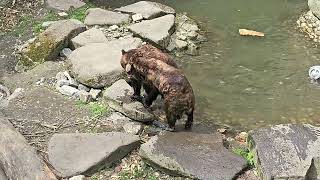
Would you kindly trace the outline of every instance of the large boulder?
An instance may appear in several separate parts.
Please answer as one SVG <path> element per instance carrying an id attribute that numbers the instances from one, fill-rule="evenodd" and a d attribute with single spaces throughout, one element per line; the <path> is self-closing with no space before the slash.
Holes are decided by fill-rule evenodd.
<path id="1" fill-rule="evenodd" d="M 317 16 L 320 20 L 320 1 L 318 0 L 308 0 L 308 4 L 309 8 L 315 16 Z"/>
<path id="2" fill-rule="evenodd" d="M 128 23 L 130 20 L 130 16 L 126 14 L 119 13 L 106 10 L 99 8 L 92 8 L 87 11 L 87 15 L 84 22 L 87 25 L 118 25 Z"/>
<path id="3" fill-rule="evenodd" d="M 176 176 L 182 176 L 206 180 L 229 180 L 234 179 L 239 172 L 246 168 L 246 161 L 241 157 L 236 155 L 228 150 L 223 146 L 222 137 L 220 134 L 205 134 L 190 132 L 166 132 L 162 135 L 152 137 L 149 141 L 141 146 L 140 150 L 140 154 L 144 160 L 151 165 L 169 174 Z"/>
<path id="4" fill-rule="evenodd" d="M 107 39 L 103 32 L 101 30 L 94 28 L 92 28 L 86 31 L 81 33 L 77 36 L 71 40 L 72 45 L 74 49 L 78 48 L 91 43 L 103 43 L 107 42 Z"/>
<path id="5" fill-rule="evenodd" d="M 105 90 L 104 95 L 107 101 L 109 106 L 116 111 L 117 111 L 123 114 L 133 120 L 141 122 L 147 122 L 155 120 L 155 117 L 145 108 L 144 107 L 142 103 L 133 101 L 131 99 L 131 95 L 133 94 L 133 90 L 131 86 L 129 86 L 125 80 L 121 79 L 113 84 L 113 85 Z"/>
<path id="6" fill-rule="evenodd" d="M 61 50 L 69 45 L 70 40 L 76 36 L 80 33 L 86 30 L 85 25 L 77 20 L 71 19 L 69 20 L 60 20 L 53 24 L 36 38 L 34 41 L 27 45 L 25 47 L 22 51 L 21 57 L 18 63 L 17 68 L 18 70 L 22 70 L 28 68 L 33 67 L 38 64 L 51 60 L 55 60 L 59 54 Z"/>
<path id="7" fill-rule="evenodd" d="M 305 124 L 306 125 L 298 124 L 290 125 L 278 125 L 262 129 L 255 130 L 249 133 L 249 140 L 251 151 L 255 157 L 255 162 L 259 173 L 262 179 L 304 179 L 311 165 L 312 159 L 320 156 L 320 128 Z M 319 165 L 315 166 L 319 168 Z"/>
<path id="8" fill-rule="evenodd" d="M 71 8 L 79 8 L 85 5 L 85 3 L 79 0 L 48 0 L 46 1 L 48 8 L 61 11 L 67 11 Z"/>
<path id="9" fill-rule="evenodd" d="M 110 41 L 106 43 L 95 43 L 89 44 L 79 48 L 72 52 L 69 58 L 71 65 L 71 72 L 76 79 L 83 84 L 95 88 L 99 88 L 109 86 L 121 78 L 123 73 L 123 69 L 120 64 L 121 56 L 122 58 L 121 50 L 128 50 L 136 48 L 142 45 L 142 41 L 137 38 L 127 38 L 129 39 L 116 40 Z"/>
<path id="10" fill-rule="evenodd" d="M 48 147 L 48 154 L 49 160 L 52 165 L 58 172 L 60 177 L 69 177 L 81 174 L 86 175 L 91 175 L 104 166 L 109 167 L 115 162 L 120 160 L 129 153 L 140 145 L 138 136 L 130 135 L 125 133 L 115 132 L 109 132 L 111 133 L 95 134 L 83 134 L 79 133 L 75 134 L 56 134 L 50 139 Z"/>
<path id="11" fill-rule="evenodd" d="M 167 16 L 160 17 L 155 19 L 143 21 L 139 23 L 129 26 L 129 29 L 135 34 L 163 48 L 166 48 L 169 44 L 171 35 L 174 31 L 175 16 L 173 15 L 165 15 Z"/>
<path id="12" fill-rule="evenodd" d="M 142 15 L 144 19 L 150 19 L 162 16 L 168 14 L 175 14 L 175 10 L 174 9 L 170 7 L 159 3 L 147 1 L 139 1 L 139 2 L 129 5 L 115 9 L 117 11 L 123 12 L 125 13 L 140 14 Z"/>

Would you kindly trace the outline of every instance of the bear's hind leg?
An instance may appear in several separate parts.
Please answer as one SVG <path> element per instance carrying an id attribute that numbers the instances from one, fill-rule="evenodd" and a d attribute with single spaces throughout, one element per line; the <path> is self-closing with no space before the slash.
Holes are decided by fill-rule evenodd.
<path id="1" fill-rule="evenodd" d="M 188 130 L 190 130 L 192 128 L 193 122 L 193 110 L 194 112 L 193 108 L 191 111 L 187 113 L 187 120 L 185 125 L 185 129 Z"/>
<path id="2" fill-rule="evenodd" d="M 143 102 L 146 107 L 150 107 L 152 104 L 155 99 L 156 101 L 157 96 L 158 98 L 159 93 L 158 89 L 157 89 L 154 87 L 153 87 L 144 99 Z"/>

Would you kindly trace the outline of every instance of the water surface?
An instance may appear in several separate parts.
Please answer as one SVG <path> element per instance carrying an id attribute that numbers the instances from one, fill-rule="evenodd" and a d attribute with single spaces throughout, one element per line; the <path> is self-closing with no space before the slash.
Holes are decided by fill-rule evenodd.
<path id="1" fill-rule="evenodd" d="M 320 125 L 320 88 L 310 84 L 307 75 L 308 68 L 313 65 L 320 64 L 320 51 L 316 46 L 297 31 L 295 22 L 300 14 L 308 8 L 305 0 L 177 0 L 168 0 L 164 2 L 173 7 L 179 12 L 186 12 L 195 19 L 199 21 L 205 30 L 208 31 L 207 36 L 209 41 L 202 46 L 200 56 L 194 57 L 187 56 L 179 59 L 195 91 L 197 98 L 197 111 L 195 120 L 205 122 L 220 124 L 224 124 L 238 128 L 247 129 L 282 123 L 295 123 L 302 122 Z M 267 36 L 263 38 L 242 37 L 238 34 L 238 28 L 246 28 L 264 32 Z"/>

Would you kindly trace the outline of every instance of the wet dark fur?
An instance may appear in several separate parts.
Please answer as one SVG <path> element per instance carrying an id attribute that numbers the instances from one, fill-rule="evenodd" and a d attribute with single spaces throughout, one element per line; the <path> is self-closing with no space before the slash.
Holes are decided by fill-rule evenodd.
<path id="1" fill-rule="evenodd" d="M 143 56 L 135 55 L 134 51 L 130 51 L 123 54 L 121 61 L 121 65 L 125 68 L 127 64 L 130 64 L 132 68 L 128 73 L 127 71 L 128 76 L 133 78 L 137 80 L 137 84 L 141 86 L 141 82 L 145 83 L 149 86 L 155 87 L 151 89 L 144 101 L 147 106 L 151 105 L 160 93 L 164 99 L 165 109 L 167 119 L 170 129 L 175 127 L 176 120 L 181 118 L 184 113 L 189 117 L 184 128 L 191 129 L 193 122 L 193 114 L 195 102 L 194 94 L 191 86 L 187 79 L 181 70 L 180 70 L 165 61 L 169 59 L 163 58 L 161 59 L 158 57 Z"/>
<path id="2" fill-rule="evenodd" d="M 170 55 L 166 53 L 164 53 L 159 49 L 149 44 L 145 44 L 147 45 L 144 45 L 139 48 L 131 50 L 125 53 L 125 57 L 123 61 L 121 61 L 122 68 L 126 68 L 124 64 L 128 61 L 125 59 L 135 59 L 139 57 L 150 58 L 154 58 L 158 60 L 162 61 L 176 68 L 178 68 L 178 66 Z M 129 74 L 127 81 L 129 85 L 133 87 L 134 91 L 132 98 L 136 100 L 141 100 L 141 87 L 143 87 L 146 93 L 146 97 L 148 97 L 151 92 L 157 91 L 157 90 L 153 85 L 152 87 L 152 83 L 146 81 L 138 74 L 131 74 L 130 76 Z M 152 103 L 148 98 L 144 98 L 144 104 L 149 107 Z"/>

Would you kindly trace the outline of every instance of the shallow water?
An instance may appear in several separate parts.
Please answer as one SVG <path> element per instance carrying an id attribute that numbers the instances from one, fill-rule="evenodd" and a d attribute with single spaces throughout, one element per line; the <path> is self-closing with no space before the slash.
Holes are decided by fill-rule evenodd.
<path id="1" fill-rule="evenodd" d="M 200 56 L 194 57 L 187 56 L 180 58 L 184 69 L 194 89 L 197 99 L 197 110 L 195 121 L 223 124 L 242 129 L 250 129 L 274 124 L 303 122 L 320 125 L 320 88 L 310 83 L 307 72 L 309 67 L 316 64 L 320 64 L 320 50 L 302 34 L 297 31 L 295 22 L 300 14 L 308 8 L 305 0 L 198 0 L 167 0 L 165 3 L 173 7 L 180 12 L 186 12 L 201 23 L 204 29 L 208 31 L 207 36 L 209 41 L 202 46 Z M 242 37 L 238 34 L 238 28 L 246 28 L 264 32 L 267 36 L 263 38 Z"/>

